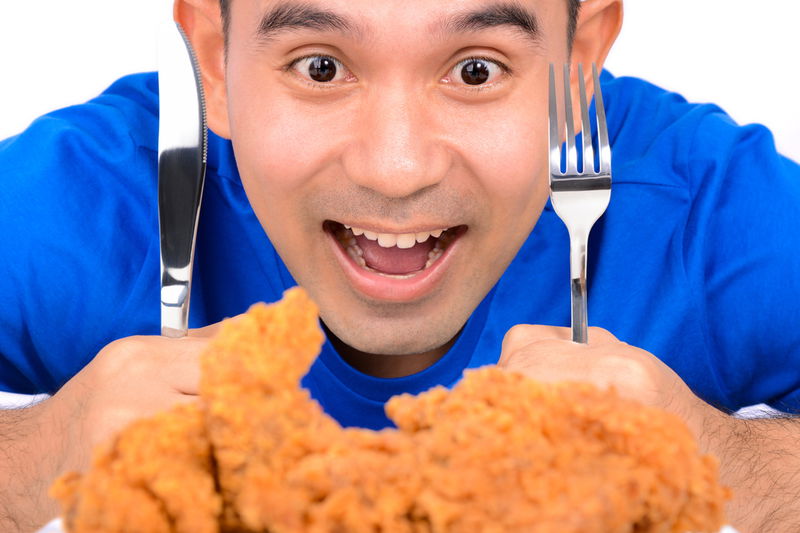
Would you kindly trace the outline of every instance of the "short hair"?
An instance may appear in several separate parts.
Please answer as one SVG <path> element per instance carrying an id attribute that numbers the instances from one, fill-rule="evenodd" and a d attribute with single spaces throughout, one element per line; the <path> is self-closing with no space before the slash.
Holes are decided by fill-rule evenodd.
<path id="1" fill-rule="evenodd" d="M 578 13 L 579 13 L 580 5 L 582 0 L 567 0 L 568 19 L 567 34 L 569 50 L 571 51 L 573 41 L 576 29 Z M 230 4 L 232 0 L 219 0 L 220 2 L 221 15 L 223 23 L 223 30 L 227 47 L 229 25 L 230 21 Z"/>

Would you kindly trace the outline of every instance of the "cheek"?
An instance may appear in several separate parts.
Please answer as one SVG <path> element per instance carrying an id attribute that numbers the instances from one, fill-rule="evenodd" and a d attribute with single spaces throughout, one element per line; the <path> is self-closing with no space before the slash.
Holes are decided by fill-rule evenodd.
<path id="1" fill-rule="evenodd" d="M 450 142 L 459 151 L 461 159 L 475 178 L 481 194 L 488 199 L 494 221 L 519 226 L 521 231 L 531 227 L 535 221 L 548 193 L 547 172 L 547 124 L 546 117 L 533 102 L 542 102 L 532 97 L 528 102 L 522 102 L 517 99 L 497 105 L 493 109 L 461 114 L 458 120 L 452 121 L 448 126 L 453 134 Z"/>
<path id="2" fill-rule="evenodd" d="M 231 135 L 239 169 L 253 203 L 260 203 L 277 195 L 294 194 L 304 187 L 330 160 L 329 155 L 335 151 L 337 139 L 342 139 L 334 130 L 342 121 L 335 112 L 323 114 L 311 104 L 291 97 L 283 86 L 268 82 L 268 72 L 260 75 L 257 68 L 249 66 L 237 68 L 241 72 L 249 72 L 245 79 L 232 78 L 229 84 L 229 112 L 231 119 Z"/>

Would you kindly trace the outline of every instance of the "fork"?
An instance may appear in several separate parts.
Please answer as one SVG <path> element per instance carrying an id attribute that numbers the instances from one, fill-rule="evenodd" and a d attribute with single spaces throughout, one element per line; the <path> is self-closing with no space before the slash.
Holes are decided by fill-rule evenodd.
<path id="1" fill-rule="evenodd" d="M 598 167 L 596 171 L 583 70 L 582 64 L 578 65 L 582 133 L 581 138 L 582 168 L 578 172 L 578 154 L 573 123 L 570 84 L 570 64 L 564 64 L 564 116 L 561 122 L 566 124 L 566 136 L 565 171 L 560 170 L 562 157 L 554 64 L 549 65 L 549 127 L 550 199 L 554 210 L 567 227 L 570 242 L 571 314 L 572 341 L 578 343 L 588 343 L 586 278 L 588 237 L 594 223 L 605 211 L 609 203 L 611 191 L 611 152 L 608 137 L 605 113 L 596 66 L 593 62 L 592 67 L 597 125 Z"/>

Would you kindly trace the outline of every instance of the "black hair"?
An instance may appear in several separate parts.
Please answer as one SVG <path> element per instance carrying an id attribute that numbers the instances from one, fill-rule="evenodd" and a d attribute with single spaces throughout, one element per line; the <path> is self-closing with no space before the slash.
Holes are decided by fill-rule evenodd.
<path id="1" fill-rule="evenodd" d="M 574 38 L 576 27 L 578 14 L 580 7 L 581 0 L 567 0 L 568 17 L 567 34 L 570 51 L 572 46 L 572 42 Z M 231 0 L 220 0 L 220 5 L 221 15 L 223 23 L 223 29 L 227 46 L 227 41 L 230 19 L 230 6 Z"/>
<path id="2" fill-rule="evenodd" d="M 568 4 L 568 18 L 567 33 L 569 50 L 571 51 L 577 23 L 577 19 L 580 7 L 581 0 L 567 0 Z M 228 4 L 230 0 L 219 0 L 224 4 Z"/>
<path id="3" fill-rule="evenodd" d="M 227 48 L 228 38 L 230 19 L 230 0 L 220 0 L 220 6 L 221 16 L 223 24 L 223 31 L 225 38 L 226 49 Z M 571 3 L 574 0 L 570 0 Z"/>

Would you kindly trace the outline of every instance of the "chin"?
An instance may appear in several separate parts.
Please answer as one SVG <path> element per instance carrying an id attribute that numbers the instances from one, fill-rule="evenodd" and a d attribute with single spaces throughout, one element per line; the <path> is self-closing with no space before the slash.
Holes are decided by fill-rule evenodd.
<path id="1" fill-rule="evenodd" d="M 410 324 L 406 321 L 398 321 L 372 318 L 362 322 L 356 327 L 339 320 L 328 321 L 322 318 L 327 327 L 339 340 L 355 350 L 368 354 L 390 355 L 394 356 L 420 354 L 436 350 L 450 343 L 458 335 L 468 316 L 455 322 L 451 321 L 442 322 L 416 319 L 417 324 Z"/>

